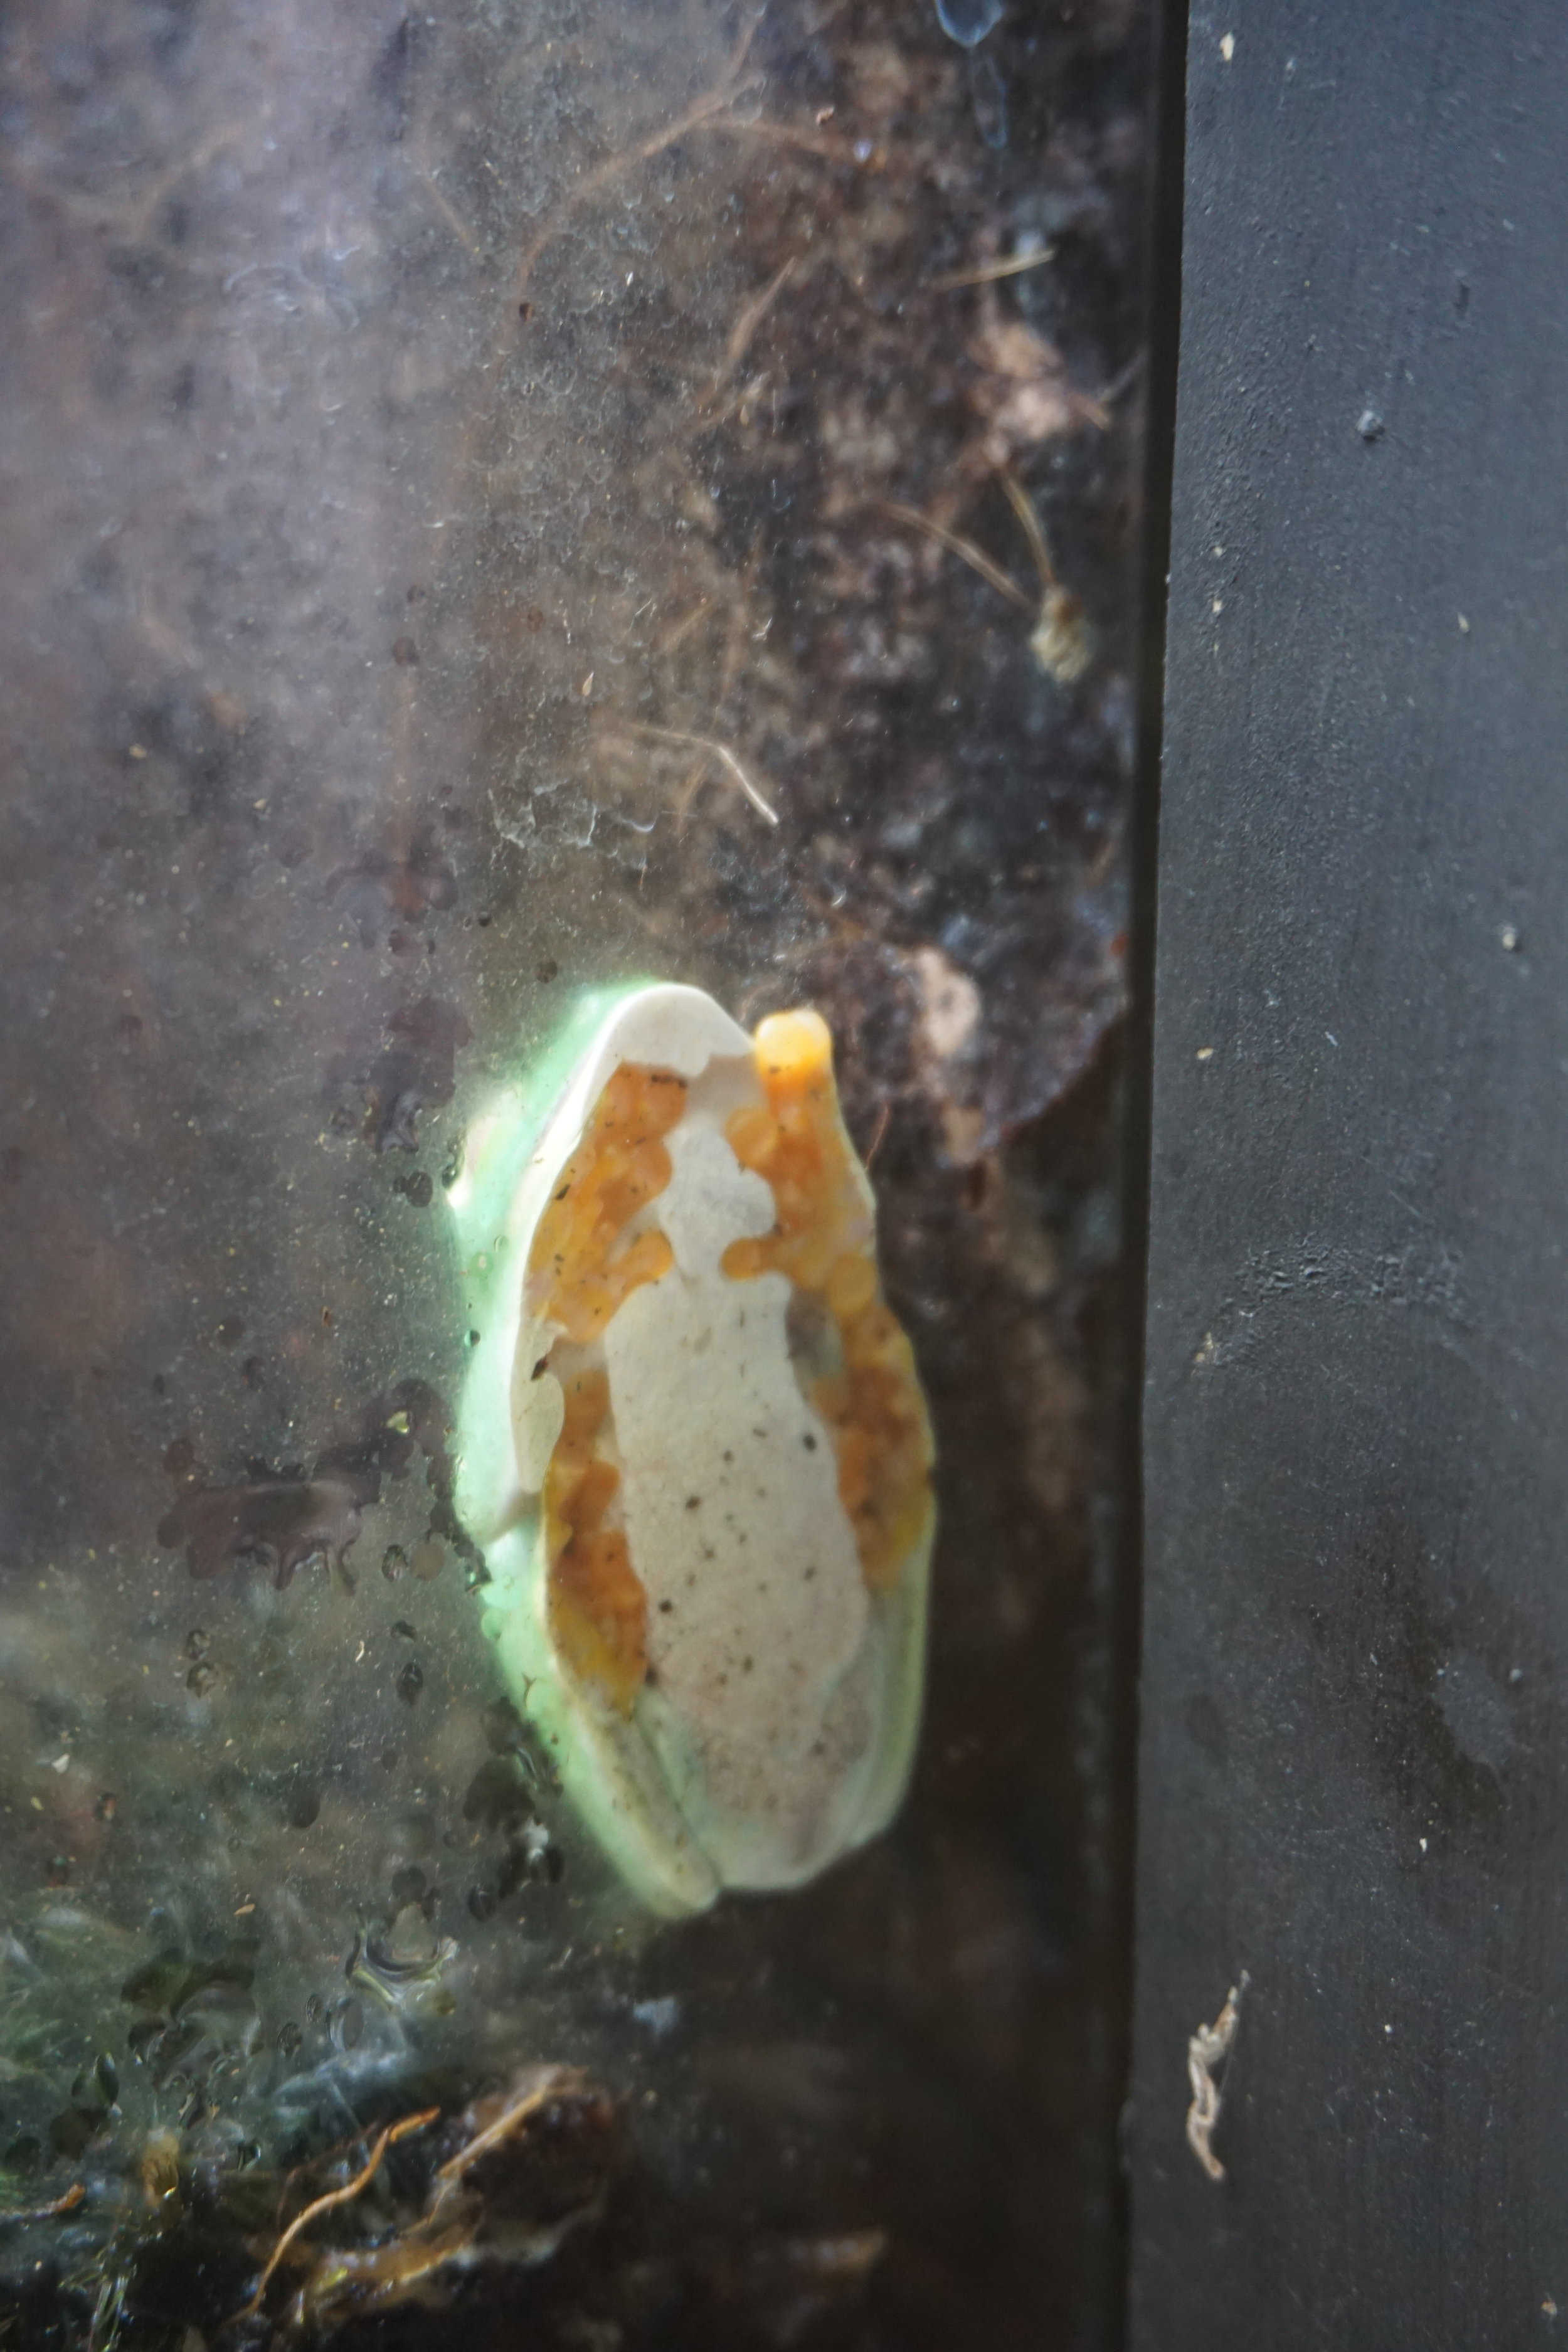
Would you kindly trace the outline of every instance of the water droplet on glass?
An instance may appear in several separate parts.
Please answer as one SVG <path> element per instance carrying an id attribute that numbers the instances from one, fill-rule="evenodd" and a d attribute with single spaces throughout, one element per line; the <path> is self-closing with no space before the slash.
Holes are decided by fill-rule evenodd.
<path id="1" fill-rule="evenodd" d="M 984 40 L 1004 15 L 1002 0 L 936 0 L 937 16 L 943 30 L 956 42 L 966 47 L 973 47 Z"/>

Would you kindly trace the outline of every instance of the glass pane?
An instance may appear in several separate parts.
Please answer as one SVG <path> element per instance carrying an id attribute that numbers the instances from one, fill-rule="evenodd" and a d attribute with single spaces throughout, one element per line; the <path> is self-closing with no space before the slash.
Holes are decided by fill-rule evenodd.
<path id="1" fill-rule="evenodd" d="M 399 2314 L 409 2341 L 447 2341 L 437 2306 L 521 2313 L 560 2345 L 1099 2342 L 1111 2324 L 1120 1852 L 1107 1730 L 1118 1413 L 1116 1026 L 1124 1004 L 1124 841 L 1134 694 L 1147 31 L 1142 10 L 782 0 L 756 18 L 701 0 L 584 10 L 558 0 L 327 9 L 41 0 L 5 31 L 5 667 L 4 1381 L 0 2302 L 44 2340 L 184 2347 Z M 585 992 L 637 979 L 695 983 L 744 1025 L 808 1004 L 830 1025 L 847 1125 L 875 1183 L 887 1293 L 912 1341 L 936 1424 L 940 1524 L 923 1728 L 911 1790 L 893 1826 L 802 1885 L 660 1920 L 624 1885 L 493 1642 L 497 1582 L 462 1506 L 479 1255 L 454 1215 L 498 1099 L 544 1115 L 547 1055 Z"/>

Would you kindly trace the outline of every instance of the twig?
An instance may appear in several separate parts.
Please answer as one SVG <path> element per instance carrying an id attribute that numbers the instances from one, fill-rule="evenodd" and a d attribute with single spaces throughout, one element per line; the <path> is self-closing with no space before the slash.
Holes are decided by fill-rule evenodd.
<path id="1" fill-rule="evenodd" d="M 900 501 L 880 501 L 887 513 L 920 530 L 960 558 L 999 592 L 1032 615 L 1036 609 L 1034 601 L 973 542 L 915 508 Z"/>
<path id="2" fill-rule="evenodd" d="M 766 378 L 758 378 L 743 384 L 716 409 L 699 404 L 691 417 L 671 436 L 671 444 L 674 447 L 715 433 L 733 416 L 743 410 Z M 711 400 L 713 388 L 710 384 L 707 399 Z"/>
<path id="3" fill-rule="evenodd" d="M 708 771 L 710 762 L 705 752 L 691 767 L 677 792 L 675 798 L 676 825 L 678 835 L 683 831 L 691 805 Z"/>
<path id="4" fill-rule="evenodd" d="M 796 125 L 763 117 L 752 121 L 718 114 L 709 120 L 706 126 L 721 133 L 793 148 L 835 162 L 871 163 L 876 157 L 861 158 L 847 142 L 805 130 Z"/>
<path id="5" fill-rule="evenodd" d="M 670 631 L 659 646 L 658 651 L 661 658 L 668 658 L 703 619 L 710 609 L 710 600 L 703 596 L 699 602 Z"/>
<path id="6" fill-rule="evenodd" d="M 760 294 L 740 310 L 731 328 L 719 367 L 715 371 L 710 393 L 717 393 L 739 364 L 769 310 L 793 276 L 798 265 L 798 257 L 793 256 L 784 263 Z"/>
<path id="7" fill-rule="evenodd" d="M 1050 555 L 1047 542 L 1035 506 L 1009 466 L 998 468 L 998 479 L 1026 533 L 1043 586 L 1058 586 L 1058 576 Z"/>
<path id="8" fill-rule="evenodd" d="M 1028 496 L 1006 466 L 996 467 L 997 477 L 1026 534 L 1044 592 L 1029 642 L 1032 653 L 1047 674 L 1066 687 L 1082 677 L 1093 655 L 1080 598 L 1060 584 L 1052 563 L 1045 534 Z M 1031 599 L 977 545 L 920 510 L 899 502 L 885 501 L 883 509 L 917 528 L 959 557 L 996 589 L 1026 612 L 1037 613 Z"/>
<path id="9" fill-rule="evenodd" d="M 1055 258 L 1056 247 L 1048 247 L 985 265 L 974 270 L 950 274 L 928 281 L 932 291 L 948 291 L 993 283 L 1032 270 Z"/>
<path id="10" fill-rule="evenodd" d="M 325 2212 L 358 2197 L 377 2171 L 388 2147 L 435 2121 L 441 2112 L 437 2106 L 405 2116 L 381 2130 L 363 2170 L 346 2184 L 321 2196 L 304 2208 L 279 2238 L 267 2263 L 250 2302 L 225 2325 L 232 2326 L 254 2316 L 259 2309 L 268 2285 L 288 2249 L 308 2225 Z"/>
<path id="11" fill-rule="evenodd" d="M 720 760 L 746 799 L 769 824 L 778 826 L 779 815 L 747 774 L 734 752 L 721 741 L 689 731 L 665 728 L 641 722 L 625 722 L 633 733 L 647 740 L 699 751 Z"/>
<path id="12" fill-rule="evenodd" d="M 1097 397 L 1100 407 L 1108 412 L 1143 370 L 1147 354 L 1141 350 L 1131 359 L 1110 383 L 1102 388 Z"/>
<path id="13" fill-rule="evenodd" d="M 361 2126 L 352 2134 L 333 2143 L 289 2168 L 281 2180 L 274 2208 L 274 2228 L 280 2230 L 287 2226 L 283 2216 L 294 2186 L 308 2175 L 318 2174 L 352 2148 L 363 2145 L 365 2130 Z"/>
<path id="14" fill-rule="evenodd" d="M 553 2065 L 543 2068 L 532 2089 L 513 2102 L 489 2126 L 437 2170 L 437 2188 L 425 2220 L 434 2222 L 446 2198 L 459 2189 L 467 2171 L 489 2149 L 512 2135 L 521 2124 L 556 2095 L 578 2085 L 584 2078 L 574 2069 Z"/>
<path id="15" fill-rule="evenodd" d="M 159 206 L 181 180 L 205 168 L 226 147 L 237 142 L 240 135 L 240 125 L 226 124 L 218 127 L 189 152 L 154 174 L 138 196 L 121 205 L 51 186 L 18 165 L 10 165 L 2 176 L 28 195 L 54 205 L 69 217 L 106 228 L 118 229 L 129 243 L 149 236 Z"/>
<path id="16" fill-rule="evenodd" d="M 416 176 L 426 195 L 451 232 L 470 257 L 478 253 L 479 248 L 477 237 L 438 185 L 436 173 L 420 162 L 416 165 Z"/>
<path id="17" fill-rule="evenodd" d="M 47 2204 L 33 2209 L 0 2209 L 0 2226 L 31 2222 L 54 2218 L 74 2210 L 86 2198 L 87 2192 L 84 2183 L 76 2182 L 59 2198 Z"/>

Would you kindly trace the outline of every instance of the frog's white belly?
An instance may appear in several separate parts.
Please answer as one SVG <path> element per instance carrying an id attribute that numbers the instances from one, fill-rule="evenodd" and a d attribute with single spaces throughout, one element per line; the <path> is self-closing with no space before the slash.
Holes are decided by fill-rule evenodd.
<path id="1" fill-rule="evenodd" d="M 772 1214 L 764 1186 L 740 1168 L 721 1135 L 700 1129 L 676 1138 L 671 1182 L 654 1210 L 677 1254 L 671 1272 L 631 1296 L 605 1330 L 605 1346 L 631 1563 L 647 1595 L 650 1687 L 641 1705 L 679 1803 L 701 1807 L 703 1844 L 739 1843 L 758 1867 L 763 1849 L 776 1848 L 778 1867 L 796 1872 L 826 1832 L 832 1800 L 872 1734 L 868 1710 L 848 1675 L 866 1642 L 870 1609 L 853 1531 L 839 1498 L 830 1433 L 803 1395 L 791 1362 L 785 1320 L 791 1284 L 775 1274 L 736 1284 L 719 1271 L 724 1247 Z"/>

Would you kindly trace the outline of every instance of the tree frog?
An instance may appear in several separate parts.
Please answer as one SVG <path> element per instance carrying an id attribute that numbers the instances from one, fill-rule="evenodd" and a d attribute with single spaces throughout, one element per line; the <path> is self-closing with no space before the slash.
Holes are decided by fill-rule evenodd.
<path id="1" fill-rule="evenodd" d="M 874 1195 L 840 1116 L 827 1024 L 811 1009 L 773 1014 L 751 1034 L 694 986 L 650 982 L 584 998 L 560 1039 L 470 1127 L 464 1168 L 450 1189 L 472 1344 L 458 1415 L 457 1507 L 489 1568 L 485 1623 L 513 1698 L 547 1744 L 567 1796 L 636 1896 L 666 1916 L 701 1910 L 724 1889 L 795 1889 L 886 1827 L 903 1800 L 921 1717 L 933 1511 L 931 1425 L 908 1338 L 884 1300 L 876 1255 Z"/>

